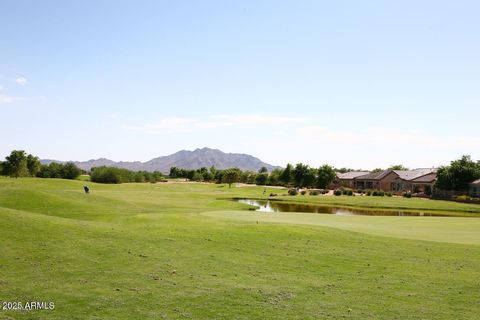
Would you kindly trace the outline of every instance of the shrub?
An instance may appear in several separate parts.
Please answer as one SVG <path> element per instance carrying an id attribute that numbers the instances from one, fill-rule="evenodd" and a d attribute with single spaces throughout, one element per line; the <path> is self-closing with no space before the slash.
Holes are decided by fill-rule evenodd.
<path id="1" fill-rule="evenodd" d="M 361 194 L 365 193 L 364 192 L 364 190 L 358 189 L 357 188 L 356 193 Z"/>
<path id="2" fill-rule="evenodd" d="M 378 191 L 377 190 L 373 190 L 372 195 L 373 196 L 378 196 Z"/>
<path id="3" fill-rule="evenodd" d="M 79 177 L 81 173 L 81 169 L 78 168 L 74 163 L 70 162 L 64 163 L 65 164 L 53 162 L 47 165 L 41 165 L 39 170 L 36 174 L 37 177 L 44 178 L 54 178 L 71 179 L 75 179 Z"/>
<path id="4" fill-rule="evenodd" d="M 322 190 L 322 194 L 328 194 L 329 192 L 329 190 Z"/>
<path id="5" fill-rule="evenodd" d="M 96 167 L 91 169 L 91 173 L 90 177 L 92 182 L 103 183 L 110 183 L 115 184 L 133 182 L 151 182 L 162 181 L 161 173 L 157 172 L 152 173 L 143 171 L 134 172 L 126 169 L 111 167 L 101 166 L 103 167 Z"/>
<path id="6" fill-rule="evenodd" d="M 340 190 L 335 190 L 334 193 L 335 196 L 341 196 L 342 195 L 342 191 Z"/>
<path id="7" fill-rule="evenodd" d="M 270 197 L 274 197 L 279 195 L 275 193 L 270 193 Z"/>
<path id="8" fill-rule="evenodd" d="M 378 191 L 378 196 L 383 197 L 385 196 L 385 192 L 381 190 Z"/>
<path id="9" fill-rule="evenodd" d="M 294 196 L 298 194 L 298 191 L 296 189 L 292 188 L 293 189 L 289 189 L 288 192 L 289 195 Z"/>
<path id="10" fill-rule="evenodd" d="M 99 183 L 108 183 L 117 184 L 125 182 L 129 182 L 131 178 L 131 173 L 129 170 L 111 167 L 98 167 L 96 168 L 92 168 L 91 175 L 91 181 Z"/>
<path id="11" fill-rule="evenodd" d="M 199 172 L 195 172 L 192 177 L 191 180 L 194 181 L 203 181 L 204 179 L 203 175 Z"/>
<path id="12" fill-rule="evenodd" d="M 392 197 L 392 193 L 391 192 L 387 192 L 384 194 L 388 197 Z"/>
<path id="13" fill-rule="evenodd" d="M 145 176 L 143 174 L 139 173 L 137 173 L 136 175 L 135 173 L 133 180 L 137 183 L 141 183 L 145 182 Z"/>
<path id="14" fill-rule="evenodd" d="M 320 193 L 316 190 L 312 190 L 312 192 L 311 190 L 309 194 L 313 196 L 315 196 L 319 194 Z"/>
<path id="15" fill-rule="evenodd" d="M 371 190 L 367 190 L 366 193 L 367 196 L 371 196 L 372 195 L 372 191 Z"/>
<path id="16" fill-rule="evenodd" d="M 301 193 L 301 195 L 306 195 L 307 191 L 306 190 L 302 190 Z"/>
<path id="17" fill-rule="evenodd" d="M 403 195 L 403 197 L 407 198 L 411 198 L 412 196 L 413 195 L 409 192 L 405 192 Z"/>
<path id="18" fill-rule="evenodd" d="M 349 196 L 353 196 L 354 195 L 353 190 L 347 190 L 347 193 L 345 193 Z"/>

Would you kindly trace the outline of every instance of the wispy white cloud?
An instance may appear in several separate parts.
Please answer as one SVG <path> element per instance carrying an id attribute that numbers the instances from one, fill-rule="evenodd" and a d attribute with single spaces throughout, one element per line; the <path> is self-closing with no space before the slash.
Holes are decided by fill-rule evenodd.
<path id="1" fill-rule="evenodd" d="M 19 85 L 24 86 L 28 84 L 28 80 L 27 79 L 23 77 L 20 77 L 16 79 L 15 78 L 15 82 Z"/>
<path id="2" fill-rule="evenodd" d="M 0 104 L 11 104 L 15 102 L 20 99 L 17 97 L 11 96 L 3 94 L 0 94 Z"/>
<path id="3" fill-rule="evenodd" d="M 274 140 L 279 141 L 286 148 L 297 151 L 305 146 L 315 146 L 312 150 L 320 147 L 324 150 L 335 150 L 338 155 L 339 149 L 348 150 L 361 148 L 369 151 L 381 150 L 385 153 L 393 153 L 397 150 L 418 150 L 440 151 L 445 149 L 456 150 L 462 148 L 467 149 L 480 145 L 480 138 L 476 137 L 456 136 L 447 136 L 429 132 L 420 128 L 386 126 L 380 127 L 368 126 L 364 128 L 354 128 L 347 126 L 333 126 L 318 118 L 301 118 L 272 115 L 247 114 L 243 115 L 233 114 L 227 115 L 214 115 L 199 117 L 168 117 L 143 124 L 127 124 L 122 126 L 123 129 L 141 132 L 148 134 L 169 134 L 173 133 L 190 134 L 199 134 L 205 132 L 218 133 L 220 138 L 227 129 L 238 129 L 244 132 L 237 136 L 244 138 L 253 132 L 265 132 L 265 135 L 256 135 L 255 141 L 249 141 L 253 145 L 272 145 Z M 260 140 L 266 135 L 265 141 Z M 228 135 L 235 135 L 233 132 Z"/>
<path id="4" fill-rule="evenodd" d="M 304 119 L 298 118 L 274 116 L 256 115 L 211 115 L 204 117 L 197 118 L 185 117 L 169 117 L 160 119 L 156 121 L 140 125 L 123 125 L 122 128 L 156 134 L 162 133 L 183 132 L 188 132 L 218 128 L 223 128 L 227 127 L 232 128 L 245 128 L 262 126 L 264 127 L 283 126 L 294 125 L 302 122 Z"/>

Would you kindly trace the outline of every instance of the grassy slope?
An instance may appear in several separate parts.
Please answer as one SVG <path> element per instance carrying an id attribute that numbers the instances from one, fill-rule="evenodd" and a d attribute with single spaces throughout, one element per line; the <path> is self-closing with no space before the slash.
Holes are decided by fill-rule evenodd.
<path id="1" fill-rule="evenodd" d="M 28 313 L 0 311 L 0 317 L 56 319 L 208 318 L 277 319 L 340 318 L 363 319 L 475 319 L 480 311 L 480 268 L 480 246 L 398 239 L 308 225 L 271 224 L 212 218 L 199 213 L 208 211 L 229 212 L 246 206 L 216 198 L 260 196 L 264 188 L 246 188 L 230 189 L 225 186 L 193 184 L 136 184 L 113 186 L 91 184 L 92 194 L 82 195 L 82 181 L 22 179 L 0 179 L 0 237 L 2 252 L 0 256 L 0 301 L 53 300 L 57 305 L 55 311 L 35 311 Z M 397 217 L 373 217 L 393 223 Z M 466 218 L 430 218 L 457 221 Z"/>
<path id="2" fill-rule="evenodd" d="M 480 245 L 480 218 L 474 218 L 428 217 L 398 217 L 394 216 L 390 217 L 380 216 L 343 216 L 323 214 L 299 213 L 280 213 L 268 214 L 252 211 L 247 212 L 241 211 L 216 211 L 212 212 L 205 212 L 204 215 L 218 218 L 233 219 L 251 222 L 293 224 L 331 227 L 346 230 L 382 236 L 395 237 L 405 239 L 422 240 L 455 243 L 466 244 L 475 244 Z"/>

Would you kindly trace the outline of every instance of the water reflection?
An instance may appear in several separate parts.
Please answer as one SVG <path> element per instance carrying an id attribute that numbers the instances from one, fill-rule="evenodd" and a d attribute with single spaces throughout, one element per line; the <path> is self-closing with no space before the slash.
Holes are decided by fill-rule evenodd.
<path id="1" fill-rule="evenodd" d="M 354 209 L 312 204 L 286 203 L 281 201 L 258 200 L 248 199 L 234 199 L 241 203 L 257 207 L 256 211 L 268 213 L 281 212 L 300 212 L 324 214 L 331 214 L 347 216 L 357 215 L 380 216 L 449 216 L 444 214 L 437 214 L 429 212 L 413 212 L 397 210 L 396 211 L 361 209 Z"/>

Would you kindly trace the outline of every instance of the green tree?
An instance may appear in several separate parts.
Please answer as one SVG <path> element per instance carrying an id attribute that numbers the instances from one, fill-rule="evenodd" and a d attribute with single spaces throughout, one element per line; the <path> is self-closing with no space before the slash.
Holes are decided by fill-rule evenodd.
<path id="1" fill-rule="evenodd" d="M 258 173 L 267 173 L 268 171 L 268 169 L 264 166 L 263 166 L 259 169 Z"/>
<path id="2" fill-rule="evenodd" d="M 13 150 L 10 155 L 6 157 L 6 167 L 9 175 L 16 178 L 29 175 L 27 164 L 27 156 L 24 150 Z"/>
<path id="3" fill-rule="evenodd" d="M 135 176 L 132 171 L 125 169 L 118 168 L 114 167 L 109 167 L 103 166 L 101 167 L 96 167 L 91 169 L 91 181 L 94 182 L 112 184 L 118 184 L 126 182 L 134 182 Z"/>
<path id="4" fill-rule="evenodd" d="M 209 169 L 210 174 L 211 178 L 211 180 L 214 180 L 216 178 L 217 174 L 217 169 L 213 166 L 212 165 Z"/>
<path id="5" fill-rule="evenodd" d="M 190 170 L 183 169 L 175 167 L 171 167 L 170 169 L 169 176 L 171 178 L 188 178 L 188 174 L 190 173 Z M 191 176 L 193 176 L 193 173 L 191 173 Z"/>
<path id="6" fill-rule="evenodd" d="M 293 176 L 295 187 L 303 187 L 305 183 L 305 180 L 309 174 L 310 169 L 308 165 L 305 165 L 301 163 L 297 163 L 293 171 Z M 311 180 L 311 177 L 307 178 Z"/>
<path id="7" fill-rule="evenodd" d="M 150 178 L 150 182 L 158 182 L 162 180 L 163 179 L 163 175 L 162 173 L 158 171 L 155 171 L 151 174 Z"/>
<path id="8" fill-rule="evenodd" d="M 41 165 L 40 171 L 37 174 L 38 177 L 45 178 L 62 178 L 62 176 L 63 164 L 53 162 L 47 165 Z"/>
<path id="9" fill-rule="evenodd" d="M 268 176 L 267 184 L 270 185 L 278 185 L 279 183 L 279 177 L 282 171 L 279 169 L 274 169 Z"/>
<path id="10" fill-rule="evenodd" d="M 198 172 L 202 175 L 202 179 L 200 180 L 207 181 L 211 181 L 213 178 L 211 172 L 205 167 L 203 167 L 198 170 Z"/>
<path id="11" fill-rule="evenodd" d="M 385 170 L 381 168 L 374 168 L 376 169 L 372 170 L 372 173 L 377 173 L 382 172 Z"/>
<path id="12" fill-rule="evenodd" d="M 64 163 L 61 169 L 61 177 L 64 179 L 69 179 L 73 180 L 79 177 L 81 173 L 81 169 L 76 166 L 73 162 L 66 162 L 68 163 Z"/>
<path id="13" fill-rule="evenodd" d="M 203 181 L 204 179 L 203 175 L 200 173 L 202 172 L 196 171 L 193 175 L 191 180 L 194 181 Z"/>
<path id="14" fill-rule="evenodd" d="M 302 187 L 305 187 L 310 188 L 315 186 L 317 175 L 316 169 L 308 167 L 308 169 L 305 175 L 303 180 Z"/>
<path id="15" fill-rule="evenodd" d="M 29 154 L 26 159 L 27 164 L 27 168 L 30 176 L 35 177 L 38 172 L 39 172 L 41 165 L 38 157 Z"/>
<path id="16" fill-rule="evenodd" d="M 255 181 L 257 185 L 266 185 L 268 177 L 268 174 L 266 173 L 260 173 L 256 176 L 256 180 Z"/>
<path id="17" fill-rule="evenodd" d="M 288 186 L 293 180 L 293 167 L 289 162 L 284 170 L 280 173 L 279 178 L 279 182 L 286 186 Z"/>
<path id="18" fill-rule="evenodd" d="M 134 182 L 139 183 L 141 183 L 145 182 L 146 179 L 144 173 L 140 172 L 138 172 L 133 175 L 134 177 Z"/>
<path id="19" fill-rule="evenodd" d="M 480 162 L 474 162 L 469 155 L 464 155 L 461 159 L 450 162 L 450 166 L 440 167 L 437 173 L 437 178 L 436 187 L 442 190 L 467 191 L 468 187 L 468 184 L 475 180 L 480 178 Z"/>
<path id="20" fill-rule="evenodd" d="M 232 168 L 230 169 L 224 170 L 222 176 L 222 182 L 229 184 L 230 189 L 232 187 L 230 186 L 234 183 L 238 182 L 240 175 L 240 170 L 237 168 Z"/>
<path id="21" fill-rule="evenodd" d="M 251 171 L 246 170 L 248 171 L 242 171 L 240 175 L 239 181 L 242 183 L 249 183 L 250 176 L 255 173 Z"/>
<path id="22" fill-rule="evenodd" d="M 189 180 L 193 180 L 193 176 L 195 175 L 196 171 L 194 170 L 186 170 L 187 174 L 186 173 L 186 178 Z"/>
<path id="23" fill-rule="evenodd" d="M 316 183 L 317 187 L 321 188 L 322 189 L 326 189 L 329 185 L 335 181 L 336 177 L 336 173 L 334 169 L 331 166 L 327 165 L 323 165 L 318 169 L 317 174 L 317 179 Z"/>

